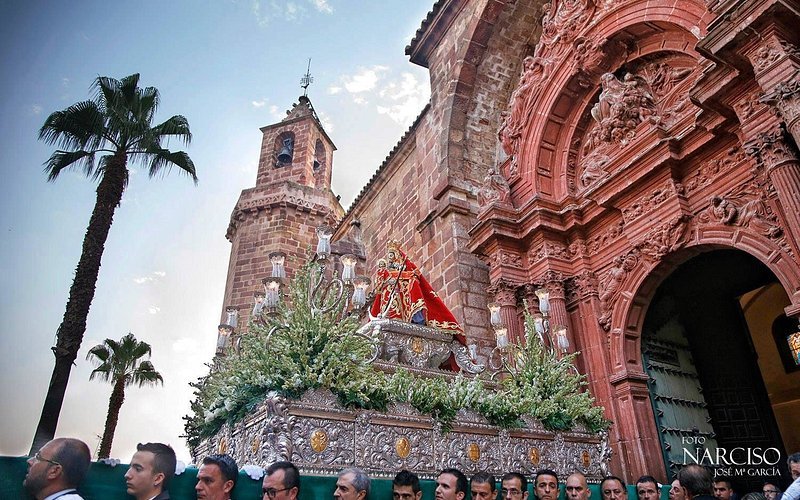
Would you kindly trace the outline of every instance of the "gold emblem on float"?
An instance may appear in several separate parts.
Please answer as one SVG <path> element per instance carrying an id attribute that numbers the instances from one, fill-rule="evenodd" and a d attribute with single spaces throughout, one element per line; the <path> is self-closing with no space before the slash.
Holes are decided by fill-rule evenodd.
<path id="1" fill-rule="evenodd" d="M 398 457 L 402 459 L 406 459 L 410 454 L 411 448 L 411 444 L 407 437 L 401 436 L 403 437 L 398 438 L 395 445 L 395 449 Z"/>
<path id="2" fill-rule="evenodd" d="M 414 353 L 419 355 L 420 353 L 421 355 L 424 350 L 424 345 L 422 340 L 416 337 L 412 339 L 411 344 L 411 349 Z"/>
<path id="3" fill-rule="evenodd" d="M 228 449 L 227 440 L 224 438 L 222 438 L 219 443 L 218 446 L 218 453 L 221 454 L 226 454 Z"/>
<path id="4" fill-rule="evenodd" d="M 260 438 L 256 435 L 251 442 L 251 451 L 254 455 L 258 452 L 260 445 Z"/>
<path id="5" fill-rule="evenodd" d="M 467 456 L 473 463 L 477 463 L 480 458 L 481 452 L 480 448 L 478 444 L 473 442 L 468 445 L 467 450 Z"/>
<path id="6" fill-rule="evenodd" d="M 528 457 L 530 461 L 533 465 L 538 465 L 540 461 L 540 453 L 537 447 L 532 447 L 529 451 Z"/>
<path id="7" fill-rule="evenodd" d="M 324 430 L 320 429 L 315 429 L 312 433 L 310 437 L 310 441 L 311 447 L 314 452 L 319 453 L 325 450 L 328 446 L 329 442 L 329 438 L 327 434 Z"/>
<path id="8" fill-rule="evenodd" d="M 588 450 L 584 450 L 581 457 L 582 459 L 582 463 L 584 467 L 589 467 L 591 464 L 591 459 L 590 454 Z"/>

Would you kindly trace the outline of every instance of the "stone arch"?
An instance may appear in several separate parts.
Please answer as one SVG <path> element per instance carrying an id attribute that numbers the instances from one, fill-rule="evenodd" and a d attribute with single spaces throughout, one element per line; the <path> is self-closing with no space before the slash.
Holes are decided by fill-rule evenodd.
<path id="1" fill-rule="evenodd" d="M 619 295 L 611 316 L 611 365 L 617 377 L 624 378 L 633 374 L 637 375 L 643 372 L 641 357 L 641 337 L 644 319 L 650 302 L 659 286 L 680 264 L 705 251 L 717 249 L 736 249 L 749 254 L 761 262 L 774 274 L 789 297 L 795 309 L 800 305 L 800 269 L 790 257 L 764 236 L 741 228 L 712 224 L 694 228 L 693 237 L 684 247 L 666 256 L 659 262 L 649 265 L 639 265 L 628 277 Z"/>
<path id="2" fill-rule="evenodd" d="M 600 76 L 606 72 L 613 72 L 627 62 L 661 52 L 690 52 L 696 59 L 700 57 L 694 50 L 694 45 L 705 30 L 707 11 L 698 3 L 673 0 L 656 8 L 643 8 L 641 2 L 627 4 L 603 14 L 597 23 L 577 36 L 566 54 L 558 61 L 554 61 L 546 86 L 541 92 L 537 109 L 542 109 L 541 118 L 529 120 L 536 124 L 528 128 L 523 138 L 518 160 L 520 178 L 515 188 L 516 198 L 526 198 L 535 194 L 560 199 L 574 191 L 568 182 L 571 177 L 569 156 L 576 137 L 581 135 L 586 125 L 585 118 L 592 102 L 598 96 Z M 590 55 L 578 51 L 594 50 Z M 607 40 L 604 45 L 598 46 L 601 40 Z"/>

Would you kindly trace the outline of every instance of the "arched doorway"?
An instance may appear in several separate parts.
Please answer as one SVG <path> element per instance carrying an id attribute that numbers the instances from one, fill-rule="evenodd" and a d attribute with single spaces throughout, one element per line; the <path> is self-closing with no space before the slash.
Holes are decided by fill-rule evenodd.
<path id="1" fill-rule="evenodd" d="M 776 479 L 778 468 L 783 469 L 786 456 L 785 446 L 794 442 L 796 433 L 788 423 L 776 418 L 776 410 L 782 402 L 776 401 L 781 384 L 795 375 L 778 371 L 784 367 L 772 351 L 778 352 L 772 325 L 789 301 L 775 276 L 766 266 L 745 252 L 734 250 L 714 250 L 697 255 L 677 267 L 658 287 L 647 311 L 642 330 L 642 354 L 668 477 L 673 478 L 681 464 L 697 462 L 717 467 L 717 474 L 732 476 L 740 492 L 755 491 L 765 479 Z"/>

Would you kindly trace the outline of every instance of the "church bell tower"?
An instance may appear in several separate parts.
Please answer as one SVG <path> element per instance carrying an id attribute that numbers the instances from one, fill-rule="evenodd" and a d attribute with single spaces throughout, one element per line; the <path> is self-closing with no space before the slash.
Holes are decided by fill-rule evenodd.
<path id="1" fill-rule="evenodd" d="M 232 339 L 245 332 L 254 304 L 254 294 L 264 292 L 263 279 L 271 275 L 272 269 L 270 254 L 278 252 L 285 254 L 285 266 L 290 274 L 307 260 L 310 247 L 316 242 L 316 228 L 326 224 L 333 226 L 342 218 L 344 211 L 330 187 L 333 152 L 336 148 L 322 126 L 308 97 L 303 94 L 280 122 L 261 128 L 262 140 L 255 187 L 243 190 L 232 213 L 226 236 L 232 245 L 227 277 L 217 353 L 221 354 Z"/>

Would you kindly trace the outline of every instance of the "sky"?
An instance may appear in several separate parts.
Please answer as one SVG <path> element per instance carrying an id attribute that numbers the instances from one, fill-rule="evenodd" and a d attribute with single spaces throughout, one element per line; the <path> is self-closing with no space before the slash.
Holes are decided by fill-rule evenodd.
<path id="1" fill-rule="evenodd" d="M 308 94 L 337 149 L 333 162 L 333 189 L 347 208 L 429 99 L 430 90 L 427 70 L 411 64 L 403 52 L 432 4 L 432 0 L 218 0 L 204 3 L 187 0 L 119 2 L 81 0 L 56 2 L 6 0 L 0 3 L 0 327 L 0 398 L 3 402 L 0 455 L 26 455 L 38 421 L 54 361 L 52 350 L 94 201 L 96 184 L 78 171 L 66 171 L 54 182 L 47 182 L 42 165 L 55 148 L 37 140 L 38 131 L 48 114 L 92 97 L 90 86 L 97 75 L 118 78 L 140 72 L 140 85 L 158 87 L 162 101 L 156 122 L 180 113 L 188 118 L 194 138 L 188 148 L 173 142 L 172 149 L 186 149 L 196 165 L 199 185 L 175 171 L 150 180 L 140 165 L 131 165 L 131 179 L 108 238 L 85 336 L 69 384 L 56 435 L 82 438 L 96 452 L 103 429 L 111 386 L 88 377 L 94 366 L 86 359 L 87 351 L 107 338 L 119 339 L 129 332 L 152 346 L 152 362 L 164 379 L 164 386 L 128 389 L 110 455 L 128 463 L 138 442 L 157 441 L 171 444 L 183 462 L 191 462 L 182 433 L 192 391 L 188 384 L 206 373 L 214 352 L 231 244 L 223 236 L 240 191 L 254 186 L 261 138 L 259 128 L 279 121 L 302 93 L 299 82 L 311 57 L 312 84 Z"/>

